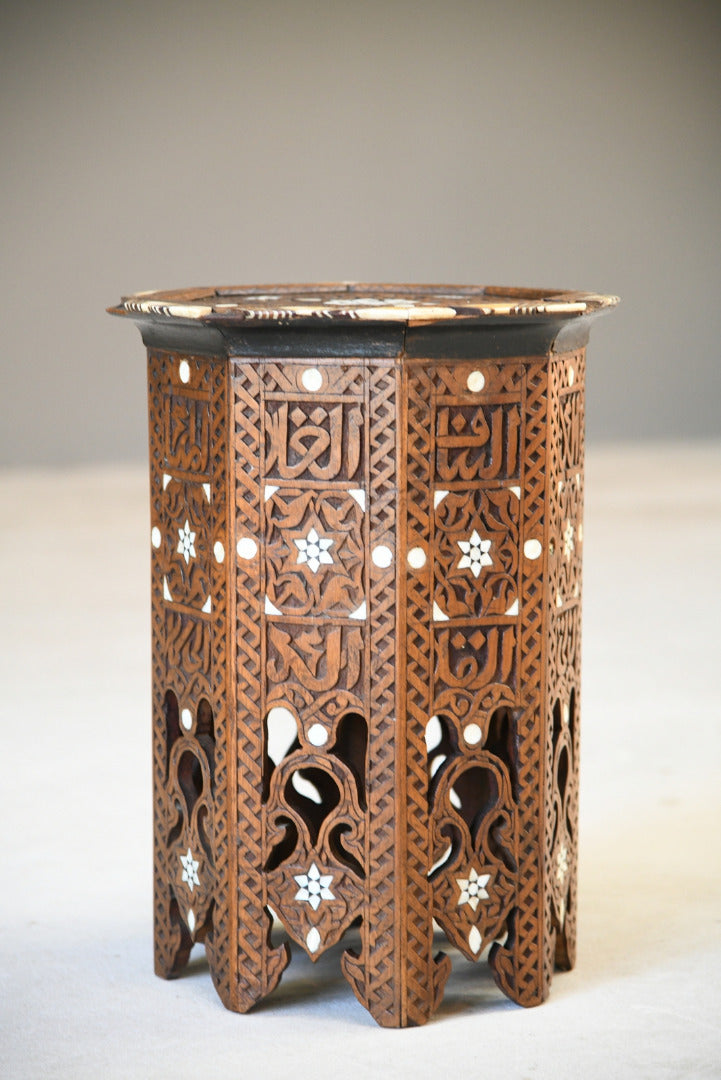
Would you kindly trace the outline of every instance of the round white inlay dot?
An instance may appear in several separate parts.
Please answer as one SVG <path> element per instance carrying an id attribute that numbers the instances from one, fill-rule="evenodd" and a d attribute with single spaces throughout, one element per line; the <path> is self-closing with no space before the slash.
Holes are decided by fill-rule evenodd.
<path id="1" fill-rule="evenodd" d="M 393 553 L 389 547 L 381 544 L 374 547 L 371 557 L 374 564 L 380 568 L 388 568 L 391 564 L 393 560 Z"/>
<path id="2" fill-rule="evenodd" d="M 569 387 L 573 386 L 575 375 L 573 367 L 569 365 L 568 372 L 568 381 Z"/>
<path id="3" fill-rule="evenodd" d="M 189 709 L 185 708 L 181 711 L 181 722 L 183 726 L 186 730 L 190 730 L 192 726 L 192 715 Z"/>
<path id="4" fill-rule="evenodd" d="M 240 557 L 247 560 L 254 558 L 257 553 L 258 547 L 256 541 L 250 537 L 242 537 L 237 543 L 237 552 Z"/>
<path id="5" fill-rule="evenodd" d="M 215 558 L 218 563 L 223 563 L 225 556 L 225 550 L 223 544 L 219 541 L 217 541 L 214 546 L 214 554 Z"/>
<path id="6" fill-rule="evenodd" d="M 481 371 L 475 370 L 468 375 L 467 382 L 467 386 L 470 391 L 476 393 L 481 391 L 485 385 L 485 377 Z"/>
<path id="7" fill-rule="evenodd" d="M 415 569 L 420 569 L 426 564 L 426 554 L 422 547 L 415 547 L 409 550 L 407 557 L 409 565 Z"/>
<path id="8" fill-rule="evenodd" d="M 156 526 L 152 528 L 151 535 L 151 541 L 154 548 L 159 548 L 161 544 L 162 539 L 160 529 Z"/>
<path id="9" fill-rule="evenodd" d="M 301 376 L 301 381 L 304 388 L 311 392 L 316 392 L 322 387 L 322 376 L 320 371 L 316 368 L 309 368 L 304 370 Z"/>
<path id="10" fill-rule="evenodd" d="M 312 745 L 319 747 L 325 745 L 328 739 L 328 733 L 325 727 L 319 723 L 315 723 L 308 729 L 308 739 Z"/>
<path id="11" fill-rule="evenodd" d="M 468 939 L 469 945 L 473 953 L 477 954 L 480 950 L 482 942 L 481 934 L 476 926 L 473 926 L 469 933 Z"/>
<path id="12" fill-rule="evenodd" d="M 308 932 L 306 939 L 306 943 L 308 948 L 311 953 L 316 953 L 319 947 L 320 947 L 321 941 L 320 933 L 316 927 L 312 927 Z"/>
<path id="13" fill-rule="evenodd" d="M 464 738 L 467 744 L 471 745 L 475 745 L 479 743 L 482 736 L 482 732 L 480 726 L 475 723 L 470 723 L 463 729 Z"/>
<path id="14" fill-rule="evenodd" d="M 529 539 L 524 544 L 524 555 L 529 559 L 536 560 L 541 554 L 542 550 L 542 546 L 539 540 L 535 539 Z"/>
<path id="15" fill-rule="evenodd" d="M 189 383 L 190 377 L 190 368 L 188 363 L 186 360 L 182 360 L 179 365 L 179 369 L 178 370 L 181 381 L 185 384 Z"/>

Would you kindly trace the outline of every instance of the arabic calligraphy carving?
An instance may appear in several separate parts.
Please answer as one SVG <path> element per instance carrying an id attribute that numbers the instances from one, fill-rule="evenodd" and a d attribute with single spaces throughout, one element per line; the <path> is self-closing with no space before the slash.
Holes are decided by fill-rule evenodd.
<path id="1" fill-rule="evenodd" d="M 575 944 L 580 600 L 583 481 L 583 352 L 545 358 L 415 363 L 319 358 L 217 360 L 154 350 L 150 362 L 153 596 L 156 969 L 167 977 L 180 971 L 194 941 L 205 941 L 214 980 L 226 1005 L 243 1012 L 275 988 L 291 953 L 273 944 L 273 914 L 314 961 L 357 923 L 361 945 L 343 954 L 342 969 L 360 1001 L 382 1025 L 422 1024 L 439 1005 L 450 966 L 443 954 L 433 955 L 433 918 L 466 959 L 476 962 L 488 946 L 495 979 L 506 994 L 526 1005 L 547 995 L 553 966 L 571 966 Z"/>

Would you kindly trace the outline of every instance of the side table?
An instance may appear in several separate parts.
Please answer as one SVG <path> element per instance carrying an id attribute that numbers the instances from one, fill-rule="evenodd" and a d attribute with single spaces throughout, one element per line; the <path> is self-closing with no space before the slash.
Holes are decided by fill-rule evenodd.
<path id="1" fill-rule="evenodd" d="M 136 322 L 148 350 L 152 587 L 155 968 L 165 978 L 182 970 L 194 942 L 204 942 L 214 983 L 226 1007 L 244 1012 L 275 988 L 290 957 L 289 945 L 272 943 L 273 914 L 314 960 L 359 924 L 361 948 L 343 952 L 341 968 L 360 1001 L 382 1026 L 420 1025 L 437 1009 L 451 964 L 433 951 L 433 920 L 468 961 L 476 961 L 487 948 L 496 984 L 514 1001 L 530 1007 L 546 998 L 554 968 L 571 968 L 575 953 L 585 348 L 591 319 L 617 302 L 615 297 L 514 288 L 339 285 L 199 289 L 135 294 L 109 310 Z"/>

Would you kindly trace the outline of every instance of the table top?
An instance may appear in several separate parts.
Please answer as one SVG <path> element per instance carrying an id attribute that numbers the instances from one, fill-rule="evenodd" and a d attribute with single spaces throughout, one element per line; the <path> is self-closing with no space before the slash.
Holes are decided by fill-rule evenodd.
<path id="1" fill-rule="evenodd" d="M 118 305 L 108 309 L 111 314 L 201 321 L 205 323 L 285 322 L 298 320 L 424 323 L 452 320 L 478 320 L 501 317 L 558 317 L 587 315 L 611 308 L 619 302 L 617 296 L 571 291 L 467 285 L 377 284 L 341 283 L 212 287 L 202 287 L 163 291 L 140 292 L 124 297 Z"/>

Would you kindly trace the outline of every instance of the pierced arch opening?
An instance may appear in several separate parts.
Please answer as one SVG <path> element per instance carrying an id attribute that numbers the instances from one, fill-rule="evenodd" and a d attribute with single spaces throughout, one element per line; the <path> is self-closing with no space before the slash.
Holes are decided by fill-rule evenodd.
<path id="1" fill-rule="evenodd" d="M 178 763 L 178 780 L 187 806 L 187 821 L 191 818 L 194 806 L 203 793 L 203 775 L 199 760 L 191 750 L 185 750 L 182 754 Z"/>
<path id="2" fill-rule="evenodd" d="M 170 755 L 173 745 L 180 736 L 181 730 L 178 700 L 174 692 L 170 689 L 166 691 L 163 703 L 163 708 L 165 719 L 165 778 L 168 779 Z"/>

